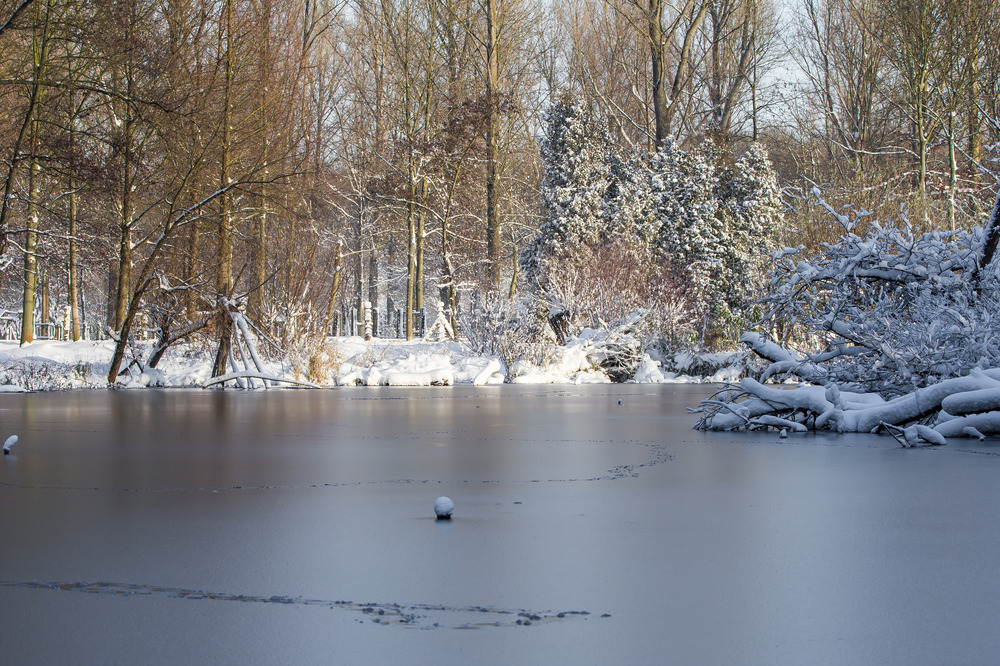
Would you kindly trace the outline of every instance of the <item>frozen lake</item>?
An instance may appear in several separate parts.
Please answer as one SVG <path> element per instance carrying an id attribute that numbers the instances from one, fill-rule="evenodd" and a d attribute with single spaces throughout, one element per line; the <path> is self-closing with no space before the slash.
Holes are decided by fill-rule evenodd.
<path id="1" fill-rule="evenodd" d="M 947 664 L 995 662 L 1000 652 L 1000 445 L 955 440 L 946 448 L 902 449 L 889 438 L 699 433 L 685 410 L 711 391 L 708 386 L 601 385 L 261 392 L 153 391 L 0 395 L 0 439 L 19 434 L 15 455 L 0 458 L 0 657 L 4 664 L 76 663 L 793 664 Z M 454 521 L 435 521 L 432 504 L 442 494 L 456 502 Z"/>

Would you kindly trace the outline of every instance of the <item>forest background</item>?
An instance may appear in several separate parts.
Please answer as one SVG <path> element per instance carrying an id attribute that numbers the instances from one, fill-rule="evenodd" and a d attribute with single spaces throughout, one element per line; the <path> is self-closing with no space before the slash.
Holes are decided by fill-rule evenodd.
<path id="1" fill-rule="evenodd" d="M 652 325 L 672 344 L 725 348 L 754 320 L 753 302 L 767 287 L 765 250 L 790 245 L 814 250 L 844 231 L 809 194 L 816 187 L 835 208 L 850 204 L 883 220 L 901 217 L 922 229 L 968 229 L 986 223 L 996 186 L 990 154 L 998 139 L 1000 52 L 996 3 L 985 0 L 694 0 L 316 0 L 5 0 L 0 3 L 0 177 L 0 297 L 4 324 L 25 341 L 56 331 L 70 339 L 109 336 L 119 342 L 109 377 L 116 378 L 132 338 L 158 339 L 157 350 L 193 337 L 216 353 L 215 374 L 224 374 L 236 323 L 251 321 L 258 333 L 283 349 L 321 346 L 327 333 L 373 316 L 375 329 L 411 338 L 431 323 L 418 320 L 421 310 L 440 311 L 452 332 L 482 339 L 492 326 L 536 330 L 548 322 L 557 337 L 648 307 L 658 311 Z"/>

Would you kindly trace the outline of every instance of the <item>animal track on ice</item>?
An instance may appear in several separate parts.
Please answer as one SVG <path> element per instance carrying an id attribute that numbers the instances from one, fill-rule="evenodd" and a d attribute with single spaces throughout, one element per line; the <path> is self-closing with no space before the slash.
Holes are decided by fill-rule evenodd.
<path id="1" fill-rule="evenodd" d="M 666 445 L 634 440 L 621 441 L 603 440 L 548 439 L 543 440 L 481 438 L 493 441 L 505 441 L 521 443 L 594 443 L 637 446 L 647 449 L 651 455 L 644 462 L 610 467 L 602 474 L 589 477 L 513 479 L 396 479 L 347 482 L 321 482 L 297 484 L 248 484 L 193 487 L 178 487 L 144 488 L 54 485 L 41 484 L 25 485 L 0 481 L 0 488 L 34 490 L 93 491 L 123 493 L 156 493 L 262 491 L 356 487 L 361 486 L 401 484 L 425 484 L 432 485 L 453 484 L 526 484 L 613 481 L 628 478 L 638 478 L 640 471 L 671 460 L 675 457 Z"/>
<path id="2" fill-rule="evenodd" d="M 0 587 L 69 592 L 126 597 L 157 597 L 189 600 L 320 607 L 355 612 L 364 616 L 358 621 L 425 629 L 444 628 L 459 629 L 524 626 L 574 619 L 587 619 L 591 612 L 581 610 L 559 611 L 538 611 L 480 606 L 452 606 L 436 604 L 369 603 L 341 600 L 327 600 L 279 595 L 266 596 L 236 594 L 172 587 L 110 582 L 66 582 L 0 581 Z M 601 618 L 611 616 L 602 613 Z"/>

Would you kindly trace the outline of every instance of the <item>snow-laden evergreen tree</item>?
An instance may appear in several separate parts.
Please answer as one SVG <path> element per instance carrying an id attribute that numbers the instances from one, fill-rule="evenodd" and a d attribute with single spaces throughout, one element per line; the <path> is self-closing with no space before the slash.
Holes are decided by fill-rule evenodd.
<path id="1" fill-rule="evenodd" d="M 719 203 L 716 197 L 716 177 L 714 168 L 703 153 L 690 153 L 681 149 L 671 137 L 652 158 L 649 177 L 649 190 L 652 207 L 649 222 L 658 253 L 666 256 L 685 269 L 701 303 L 704 314 L 710 315 L 712 306 L 723 299 L 729 284 L 723 267 L 729 230 L 724 216 L 719 214 Z"/>
<path id="2" fill-rule="evenodd" d="M 780 216 L 777 183 L 765 152 L 756 145 L 723 171 L 717 167 L 723 160 L 710 142 L 693 151 L 685 151 L 671 138 L 654 155 L 615 147 L 601 121 L 569 102 L 561 102 L 546 113 L 545 133 L 539 143 L 545 171 L 542 186 L 544 219 L 535 238 L 521 254 L 520 261 L 528 286 L 542 297 L 542 307 L 560 338 L 568 332 L 567 321 L 583 326 L 604 326 L 610 318 L 620 317 L 619 306 L 657 309 L 660 301 L 683 304 L 682 310 L 691 314 L 691 301 L 696 301 L 702 336 L 709 344 L 734 329 L 744 329 L 763 282 L 763 250 L 770 247 Z M 638 285 L 661 284 L 658 291 Z M 634 288 L 622 282 L 637 281 Z"/>
<path id="3" fill-rule="evenodd" d="M 607 157 L 610 184 L 605 194 L 605 210 L 608 223 L 605 233 L 608 242 L 628 244 L 643 251 L 643 260 L 652 259 L 657 227 L 650 223 L 655 204 L 651 195 L 649 172 L 649 155 L 633 149 L 617 149 L 613 146 L 609 151 Z"/>
<path id="4" fill-rule="evenodd" d="M 541 185 L 546 217 L 536 236 L 521 253 L 520 259 L 523 275 L 530 286 L 545 288 L 550 263 L 570 257 L 576 247 L 597 245 L 607 227 L 609 211 L 607 197 L 610 184 L 608 155 L 611 145 L 607 133 L 597 120 L 571 102 L 563 101 L 553 106 L 545 115 L 545 133 L 539 144 L 545 171 Z"/>
<path id="5" fill-rule="evenodd" d="M 765 251 L 771 248 L 781 221 L 780 195 L 775 174 L 762 147 L 754 144 L 727 169 L 718 168 L 726 160 L 709 141 L 690 153 L 684 150 L 670 139 L 650 162 L 649 191 L 652 202 L 645 233 L 656 240 L 656 250 L 684 268 L 696 292 L 703 320 L 703 333 L 710 343 L 729 333 L 737 333 L 751 323 L 753 303 L 762 295 L 766 282 Z"/>
<path id="6" fill-rule="evenodd" d="M 723 246 L 723 272 L 726 279 L 725 300 L 726 312 L 721 314 L 737 329 L 744 328 L 752 323 L 748 318 L 752 304 L 763 296 L 768 280 L 769 266 L 766 261 L 766 254 L 776 245 L 783 220 L 779 189 L 776 176 L 765 149 L 760 144 L 751 144 L 747 151 L 719 176 L 715 193 L 728 228 L 727 239 Z"/>

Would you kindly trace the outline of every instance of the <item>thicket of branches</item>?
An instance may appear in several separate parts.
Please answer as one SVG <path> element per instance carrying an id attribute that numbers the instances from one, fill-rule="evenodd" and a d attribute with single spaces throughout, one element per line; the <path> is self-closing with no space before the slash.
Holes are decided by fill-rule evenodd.
<path id="1" fill-rule="evenodd" d="M 743 380 L 738 387 L 729 387 L 702 405 L 700 427 L 721 430 L 741 428 L 802 431 L 813 428 L 849 432 L 890 431 L 905 445 L 944 443 L 944 437 L 1000 432 L 1000 351 L 997 343 L 1000 272 L 989 248 L 989 238 L 996 238 L 1000 221 L 1000 196 L 986 228 L 916 233 L 905 216 L 895 221 L 870 221 L 862 234 L 855 233 L 858 221 L 868 213 L 839 213 L 820 198 L 819 203 L 845 230 L 839 241 L 824 245 L 819 255 L 808 255 L 802 247 L 776 252 L 771 294 L 764 301 L 769 309 L 759 332 L 745 333 L 741 340 L 768 363 L 759 378 Z M 766 381 L 792 378 L 812 385 L 785 391 L 764 385 Z"/>

